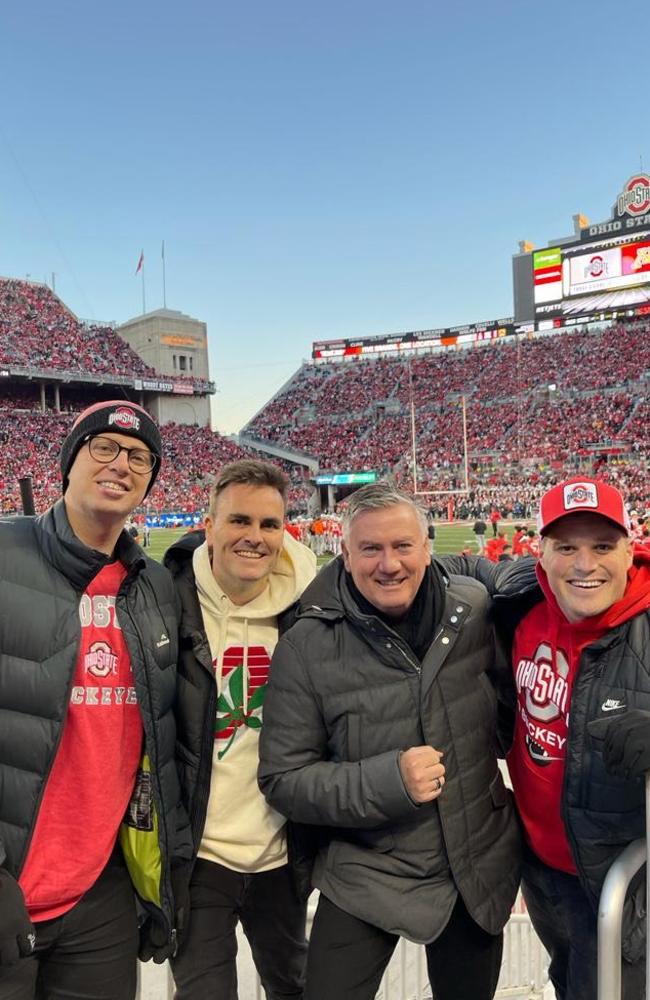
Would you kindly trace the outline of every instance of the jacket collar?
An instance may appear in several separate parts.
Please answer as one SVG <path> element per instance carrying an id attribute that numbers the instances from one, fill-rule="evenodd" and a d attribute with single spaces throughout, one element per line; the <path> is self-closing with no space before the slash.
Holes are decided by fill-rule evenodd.
<path id="1" fill-rule="evenodd" d="M 41 549 L 45 558 L 54 568 L 65 576 L 76 590 L 83 592 L 101 569 L 111 561 L 111 557 L 87 546 L 78 539 L 71 528 L 63 500 L 59 500 L 55 505 L 36 519 L 35 525 Z M 115 550 L 115 557 L 119 559 L 131 574 L 138 571 L 146 564 L 140 549 L 124 529 L 120 534 Z"/>
<path id="2" fill-rule="evenodd" d="M 308 617 L 335 621 L 346 617 L 364 623 L 376 618 L 382 621 L 385 627 L 390 628 L 377 611 L 376 615 L 368 614 L 358 606 L 348 586 L 342 556 L 338 556 L 320 570 L 314 581 L 307 587 L 299 601 L 298 618 Z M 427 570 L 433 585 L 434 602 L 441 605 L 433 610 L 437 621 L 440 618 L 449 582 L 442 568 L 434 561 Z"/>

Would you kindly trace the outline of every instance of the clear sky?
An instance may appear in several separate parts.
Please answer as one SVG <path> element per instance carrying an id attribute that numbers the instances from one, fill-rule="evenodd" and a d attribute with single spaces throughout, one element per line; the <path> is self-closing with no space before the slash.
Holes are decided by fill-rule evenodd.
<path id="1" fill-rule="evenodd" d="M 616 194 L 641 162 L 650 169 L 647 33 L 639 4 L 598 0 L 455 0 L 328 0 L 317 4 L 308 0 L 108 0 L 29 0 L 4 6 L 0 28 L 0 275 L 49 280 L 54 271 L 57 293 L 82 318 L 123 322 L 142 311 L 141 283 L 134 270 L 144 248 L 147 310 L 162 306 L 161 242 L 166 241 L 167 304 L 208 323 L 216 428 L 226 433 L 238 430 L 310 355 L 312 340 L 432 328 L 512 314 L 511 256 L 522 238 L 541 246 L 572 231 L 571 216 L 580 210 L 594 222 L 607 218 Z"/>

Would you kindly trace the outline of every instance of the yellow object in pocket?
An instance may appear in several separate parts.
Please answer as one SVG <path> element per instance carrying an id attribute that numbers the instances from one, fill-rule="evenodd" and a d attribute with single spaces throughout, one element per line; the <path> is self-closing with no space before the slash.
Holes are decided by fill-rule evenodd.
<path id="1" fill-rule="evenodd" d="M 155 809 L 150 761 L 146 753 L 137 772 L 133 793 L 120 829 L 119 840 L 130 876 L 136 891 L 142 899 L 160 906 L 161 859 L 158 837 L 158 818 Z"/>

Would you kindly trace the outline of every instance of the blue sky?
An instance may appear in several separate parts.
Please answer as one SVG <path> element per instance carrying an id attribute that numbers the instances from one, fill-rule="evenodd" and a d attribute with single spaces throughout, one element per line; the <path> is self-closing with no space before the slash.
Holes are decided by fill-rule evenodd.
<path id="1" fill-rule="evenodd" d="M 162 306 L 161 241 L 166 245 L 167 305 L 208 322 L 212 375 L 219 389 L 214 406 L 215 426 L 227 433 L 237 430 L 309 356 L 313 340 L 431 328 L 512 314 L 511 256 L 521 238 L 540 246 L 572 231 L 571 216 L 580 210 L 594 222 L 607 218 L 616 194 L 641 161 L 650 168 L 646 35 L 637 25 L 639 6 L 580 0 L 479 2 L 330 0 L 326 3 L 199 0 L 113 0 L 109 3 L 29 0 L 4 11 L 0 33 L 0 274 L 48 281 L 54 271 L 58 295 L 81 317 L 123 322 L 141 312 L 141 284 L 134 274 L 141 248 L 145 252 L 147 310 Z"/>

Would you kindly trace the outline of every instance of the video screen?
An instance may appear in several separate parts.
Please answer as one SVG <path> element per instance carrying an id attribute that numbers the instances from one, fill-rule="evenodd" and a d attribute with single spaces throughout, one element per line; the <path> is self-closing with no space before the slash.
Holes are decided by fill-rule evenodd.
<path id="1" fill-rule="evenodd" d="M 532 256 L 535 320 L 608 317 L 615 313 L 633 311 L 645 312 L 650 306 L 650 230 L 636 235 L 635 239 L 622 235 L 587 244 L 579 244 L 567 247 L 556 247 L 534 252 Z"/>

